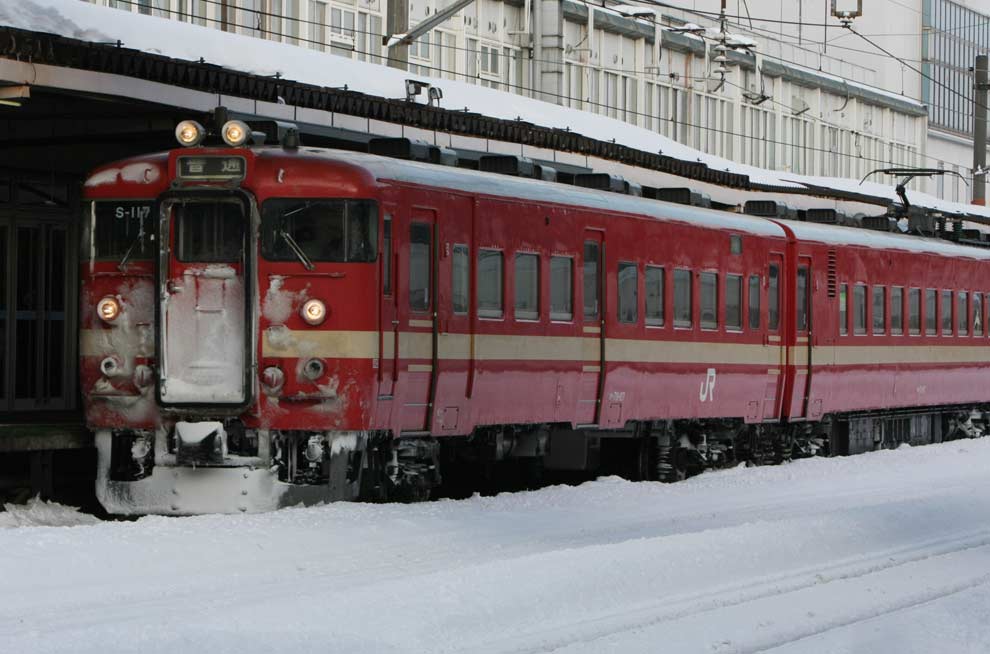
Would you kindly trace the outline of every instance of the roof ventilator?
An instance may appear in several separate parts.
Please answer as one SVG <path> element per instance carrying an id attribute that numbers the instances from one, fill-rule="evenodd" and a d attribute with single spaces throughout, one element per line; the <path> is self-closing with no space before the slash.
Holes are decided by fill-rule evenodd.
<path id="1" fill-rule="evenodd" d="M 539 164 L 529 158 L 512 155 L 484 155 L 479 158 L 479 170 L 487 172 L 544 180 L 552 182 L 557 181 L 557 172 L 554 168 Z"/>
<path id="2" fill-rule="evenodd" d="M 655 190 L 655 199 L 668 202 L 699 207 L 711 208 L 711 199 L 709 195 L 687 188 L 659 188 Z"/>
<path id="3" fill-rule="evenodd" d="M 368 143 L 368 153 L 394 158 L 451 166 L 458 166 L 458 154 L 453 150 L 436 146 L 421 140 L 414 140 L 401 138 L 373 138 Z"/>
<path id="4" fill-rule="evenodd" d="M 625 180 L 623 177 L 606 173 L 582 173 L 574 176 L 574 185 L 576 186 L 618 193 L 635 196 L 642 196 L 642 188 L 639 184 Z"/>
<path id="5" fill-rule="evenodd" d="M 743 212 L 748 215 L 791 220 L 799 220 L 799 214 L 797 210 L 783 203 L 769 200 L 750 200 L 745 203 Z"/>

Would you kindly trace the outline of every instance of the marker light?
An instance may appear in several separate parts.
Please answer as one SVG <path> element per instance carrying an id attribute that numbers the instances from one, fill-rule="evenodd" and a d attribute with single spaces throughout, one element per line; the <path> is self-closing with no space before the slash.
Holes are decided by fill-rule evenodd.
<path id="1" fill-rule="evenodd" d="M 232 120 L 225 123 L 222 128 L 221 133 L 223 139 L 226 144 L 232 147 L 238 147 L 244 144 L 251 135 L 251 131 L 247 124 L 241 121 Z"/>
<path id="2" fill-rule="evenodd" d="M 325 305 L 321 300 L 315 299 L 311 299 L 305 302 L 301 310 L 301 317 L 310 325 L 315 326 L 320 324 L 326 319 L 326 309 Z"/>
<path id="3" fill-rule="evenodd" d="M 200 144 L 205 138 L 206 132 L 202 125 L 192 120 L 184 120 L 177 125 L 175 132 L 176 138 L 180 145 L 187 147 L 194 147 Z"/>
<path id="4" fill-rule="evenodd" d="M 97 303 L 96 310 L 98 316 L 105 322 L 110 323 L 114 321 L 119 316 L 121 309 L 119 301 L 114 296 L 105 296 Z"/>

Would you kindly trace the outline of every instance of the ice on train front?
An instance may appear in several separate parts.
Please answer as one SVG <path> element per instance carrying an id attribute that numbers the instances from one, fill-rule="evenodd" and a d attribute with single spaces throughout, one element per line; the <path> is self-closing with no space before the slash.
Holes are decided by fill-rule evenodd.
<path id="1" fill-rule="evenodd" d="M 247 144 L 252 130 L 241 121 L 226 122 L 219 131 L 228 147 L 201 148 L 207 130 L 187 120 L 176 129 L 180 143 L 190 148 L 97 170 L 87 183 L 89 206 L 83 274 L 82 389 L 99 454 L 97 495 L 108 512 L 124 514 L 180 514 L 269 510 L 281 506 L 357 497 L 360 491 L 361 454 L 367 445 L 366 416 L 345 414 L 337 391 L 361 366 L 341 370 L 331 345 L 339 340 L 318 335 L 344 326 L 328 320 L 325 298 L 331 279 L 337 296 L 350 295 L 347 278 L 360 285 L 374 271 L 377 219 L 374 202 L 364 199 L 292 199 L 283 185 L 294 152 L 275 151 L 286 160 L 274 167 Z M 348 243 L 364 246 L 363 274 L 350 271 L 347 259 L 319 253 L 345 237 L 348 226 L 353 232 Z M 288 310 L 274 318 L 264 307 L 276 293 Z M 359 397 L 356 383 L 347 386 Z"/>

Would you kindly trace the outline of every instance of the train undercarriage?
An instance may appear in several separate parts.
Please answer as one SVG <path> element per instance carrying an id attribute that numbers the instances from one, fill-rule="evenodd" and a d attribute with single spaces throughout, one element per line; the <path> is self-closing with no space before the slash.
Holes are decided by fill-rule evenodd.
<path id="1" fill-rule="evenodd" d="M 671 420 L 628 423 L 623 430 L 576 429 L 555 424 L 491 426 L 478 429 L 470 436 L 437 438 L 426 435 L 392 436 L 384 432 L 247 431 L 239 421 L 182 423 L 156 433 L 129 430 L 99 431 L 96 436 L 100 462 L 97 490 L 100 501 L 112 514 L 160 513 L 177 515 L 208 512 L 251 512 L 330 501 L 414 501 L 537 488 L 550 483 L 576 483 L 604 475 L 617 475 L 631 480 L 678 481 L 711 469 L 784 463 L 797 458 L 856 454 L 873 450 L 983 436 L 990 428 L 990 407 L 977 406 L 836 415 L 819 422 L 746 424 L 740 420 Z"/>

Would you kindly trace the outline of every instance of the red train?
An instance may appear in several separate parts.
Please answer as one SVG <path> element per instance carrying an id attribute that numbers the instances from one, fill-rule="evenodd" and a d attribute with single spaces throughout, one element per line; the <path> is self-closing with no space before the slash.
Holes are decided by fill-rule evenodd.
<path id="1" fill-rule="evenodd" d="M 250 127 L 231 120 L 220 131 L 228 146 L 204 147 L 205 129 L 187 120 L 176 131 L 184 148 L 116 163 L 95 171 L 86 183 L 87 214 L 82 271 L 81 368 L 87 420 L 99 449 L 98 497 L 110 513 L 184 513 L 257 510 L 334 499 L 415 499 L 510 471 L 526 482 L 544 471 L 615 472 L 638 478 L 671 480 L 732 461 L 782 460 L 799 454 L 855 452 L 903 443 L 926 443 L 979 431 L 970 418 L 985 404 L 990 340 L 986 319 L 990 252 L 941 240 L 749 216 L 552 183 L 356 153 L 286 145 L 249 148 Z"/>

